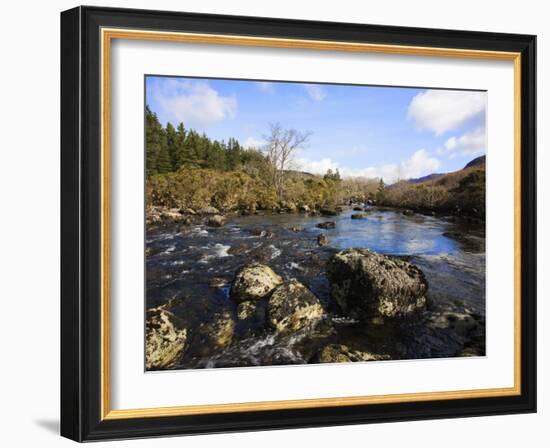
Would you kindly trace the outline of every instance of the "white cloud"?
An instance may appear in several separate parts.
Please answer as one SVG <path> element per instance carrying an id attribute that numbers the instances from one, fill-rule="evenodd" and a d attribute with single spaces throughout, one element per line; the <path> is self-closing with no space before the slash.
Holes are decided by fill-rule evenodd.
<path id="1" fill-rule="evenodd" d="M 486 149 L 486 135 L 484 127 L 480 127 L 470 132 L 468 132 L 458 137 L 452 136 L 445 142 L 443 151 L 453 157 L 458 154 L 474 156 L 483 154 Z"/>
<path id="2" fill-rule="evenodd" d="M 413 153 L 409 159 L 404 160 L 397 164 L 388 164 L 380 166 L 362 168 L 360 169 L 341 166 L 336 162 L 329 158 L 324 158 L 320 160 L 314 161 L 302 158 L 296 160 L 297 169 L 315 174 L 325 174 L 328 169 L 334 170 L 339 169 L 341 175 L 346 178 L 352 177 L 373 178 L 383 178 L 385 182 L 392 183 L 400 179 L 416 178 L 436 172 L 439 168 L 441 164 L 438 159 L 430 156 L 426 150 L 421 149 Z"/>
<path id="3" fill-rule="evenodd" d="M 408 118 L 413 120 L 418 128 L 430 130 L 439 135 L 451 130 L 458 128 L 473 118 L 485 111 L 486 105 L 486 92 L 457 91 L 434 90 L 428 90 L 418 94 L 414 97 L 409 105 L 408 112 Z"/>
<path id="4" fill-rule="evenodd" d="M 325 99 L 327 95 L 325 91 L 321 86 L 312 84 L 305 84 L 304 87 L 308 93 L 309 97 L 315 101 L 321 101 Z"/>
<path id="5" fill-rule="evenodd" d="M 202 81 L 176 80 L 172 79 L 164 82 L 154 87 L 156 89 L 153 94 L 157 103 L 169 121 L 182 122 L 186 125 L 206 124 L 235 116 L 237 109 L 237 99 L 233 96 L 222 96 L 206 82 Z"/>
<path id="6" fill-rule="evenodd" d="M 243 146 L 246 148 L 254 148 L 259 149 L 265 145 L 265 141 L 258 139 L 254 137 L 250 136 L 244 141 Z"/>
<path id="7" fill-rule="evenodd" d="M 274 93 L 275 89 L 274 84 L 271 82 L 258 81 L 257 83 L 256 81 L 256 86 L 260 91 L 268 93 Z"/>

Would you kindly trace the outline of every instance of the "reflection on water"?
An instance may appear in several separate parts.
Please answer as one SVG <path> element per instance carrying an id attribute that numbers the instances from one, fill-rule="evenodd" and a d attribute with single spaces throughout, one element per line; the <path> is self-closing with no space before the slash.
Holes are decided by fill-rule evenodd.
<path id="1" fill-rule="evenodd" d="M 224 227 L 214 228 L 198 225 L 184 227 L 174 224 L 149 230 L 146 237 L 147 307 L 157 306 L 175 298 L 182 303 L 176 310 L 193 326 L 198 326 L 214 313 L 226 310 L 234 315 L 236 307 L 229 298 L 229 288 L 235 272 L 241 265 L 255 260 L 269 265 L 286 279 L 296 278 L 314 291 L 333 318 L 336 334 L 332 336 L 332 342 L 344 343 L 358 348 L 387 353 L 393 358 L 411 358 L 453 356 L 472 345 L 476 354 L 484 354 L 485 286 L 485 228 L 483 224 L 470 223 L 462 219 L 419 215 L 406 216 L 398 211 L 373 209 L 366 212 L 363 219 L 350 220 L 351 210 L 333 217 L 313 217 L 297 214 L 269 214 L 230 218 Z M 387 255 L 404 256 L 423 270 L 429 283 L 429 308 L 420 321 L 369 326 L 348 320 L 342 316 L 330 297 L 329 286 L 325 276 L 325 264 L 329 257 L 340 249 L 365 247 Z M 206 355 L 191 348 L 180 364 L 179 368 L 286 363 L 301 363 L 293 349 L 299 338 L 292 341 L 278 341 L 268 334 L 263 338 L 243 339 L 224 353 Z M 458 315 L 459 322 L 463 315 L 474 316 L 481 328 L 474 340 L 466 339 L 453 329 Z M 317 236 L 320 232 L 328 236 L 329 244 L 323 247 L 317 246 Z M 324 221 L 335 221 L 335 229 L 320 229 L 315 226 Z M 448 316 L 449 327 L 441 324 L 441 316 Z"/>

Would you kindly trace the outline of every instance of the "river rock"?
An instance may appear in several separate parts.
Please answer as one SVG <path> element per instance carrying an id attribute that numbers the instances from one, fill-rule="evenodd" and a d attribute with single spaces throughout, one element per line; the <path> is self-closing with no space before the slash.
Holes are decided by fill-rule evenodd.
<path id="1" fill-rule="evenodd" d="M 303 228 L 294 226 L 289 229 L 290 230 L 294 232 L 299 232 L 303 231 Z"/>
<path id="2" fill-rule="evenodd" d="M 228 347 L 233 340 L 235 326 L 235 322 L 228 311 L 216 314 L 211 321 L 205 324 L 201 324 L 199 330 L 200 342 L 209 348 L 215 350 L 219 350 Z"/>
<path id="3" fill-rule="evenodd" d="M 321 215 L 326 216 L 335 216 L 339 213 L 338 212 L 335 208 L 321 208 L 320 211 Z"/>
<path id="4" fill-rule="evenodd" d="M 354 362 L 374 361 L 379 360 L 389 359 L 388 355 L 373 354 L 369 352 L 354 350 L 350 350 L 348 346 L 340 344 L 331 344 L 322 348 L 317 355 L 316 361 L 320 363 L 331 363 Z"/>
<path id="5" fill-rule="evenodd" d="M 426 303 L 426 295 L 428 284 L 423 272 L 413 264 L 396 258 L 382 255 L 367 249 L 347 249 L 332 256 L 327 265 L 327 274 L 331 288 L 331 295 L 340 306 L 344 313 L 356 318 L 389 317 L 403 316 L 424 307 Z"/>
<path id="6" fill-rule="evenodd" d="M 161 213 L 161 217 L 163 220 L 172 221 L 178 221 L 184 218 L 184 217 L 179 211 L 179 209 L 171 209 L 169 210 L 163 210 Z"/>
<path id="7" fill-rule="evenodd" d="M 162 307 L 158 307 L 147 310 L 146 319 L 146 369 L 150 370 L 167 368 L 172 367 L 179 356 L 183 353 L 186 348 L 187 336 L 187 329 L 182 327 L 175 317 L 171 312 Z"/>
<path id="8" fill-rule="evenodd" d="M 303 213 L 309 213 L 311 210 L 309 206 L 305 204 L 303 204 L 298 207 L 298 210 Z"/>
<path id="9" fill-rule="evenodd" d="M 252 263 L 241 268 L 236 275 L 231 290 L 231 296 L 235 301 L 240 302 L 262 299 L 272 292 L 275 288 L 283 283 L 283 279 L 268 266 L 260 263 Z"/>
<path id="10" fill-rule="evenodd" d="M 208 206 L 198 210 L 198 213 L 203 215 L 207 215 L 210 214 L 215 215 L 220 213 L 218 209 L 212 206 Z"/>
<path id="11" fill-rule="evenodd" d="M 412 216 L 414 215 L 414 211 L 409 209 L 406 209 L 402 211 L 402 214 L 406 216 Z"/>
<path id="12" fill-rule="evenodd" d="M 317 242 L 319 246 L 324 246 L 328 244 L 329 242 L 329 241 L 328 237 L 324 234 L 319 234 L 317 238 Z"/>
<path id="13" fill-rule="evenodd" d="M 224 216 L 220 215 L 213 215 L 208 218 L 207 223 L 209 226 L 214 227 L 221 227 L 225 224 L 226 220 Z"/>
<path id="14" fill-rule="evenodd" d="M 362 207 L 356 206 L 354 208 L 353 206 L 353 211 L 362 211 L 363 209 Z"/>
<path id="15" fill-rule="evenodd" d="M 336 223 L 332 221 L 330 221 L 326 222 L 318 223 L 316 227 L 324 229 L 333 229 L 336 227 Z"/>
<path id="16" fill-rule="evenodd" d="M 365 216 L 361 213 L 351 214 L 351 219 L 363 219 L 364 217 Z"/>
<path id="17" fill-rule="evenodd" d="M 188 215 L 196 215 L 197 213 L 191 208 L 182 208 L 179 210 L 181 214 Z"/>
<path id="18" fill-rule="evenodd" d="M 254 301 L 247 301 L 239 303 L 239 304 L 237 308 L 237 316 L 239 320 L 245 320 L 250 318 L 254 316 L 256 311 L 257 305 L 258 304 Z"/>
<path id="19" fill-rule="evenodd" d="M 269 299 L 268 306 L 268 319 L 271 326 L 279 333 L 283 333 L 297 331 L 307 327 L 314 327 L 325 315 L 324 310 L 318 298 L 308 289 L 302 284 L 295 279 L 276 288 Z"/>

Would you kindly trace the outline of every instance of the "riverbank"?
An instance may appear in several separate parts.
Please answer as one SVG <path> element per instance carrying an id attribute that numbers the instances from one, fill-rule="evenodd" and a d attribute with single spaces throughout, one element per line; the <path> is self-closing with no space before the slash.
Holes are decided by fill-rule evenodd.
<path id="1" fill-rule="evenodd" d="M 220 210 L 190 210 L 173 220 L 170 216 L 147 226 L 147 306 L 149 310 L 161 307 L 179 322 L 174 331 L 186 330 L 185 349 L 168 368 L 192 368 L 325 362 L 329 359 L 362 360 L 369 354 L 386 359 L 410 359 L 484 354 L 485 278 L 484 226 L 459 218 L 404 214 L 400 211 L 370 207 L 368 211 L 353 210 L 356 206 L 350 206 L 332 216 L 258 211 L 248 217 L 226 212 L 224 225 L 218 227 L 207 223 Z M 344 249 L 366 246 L 378 253 L 408 261 L 422 271 L 429 286 L 425 296 L 427 304 L 410 318 L 360 319 L 345 312 L 333 296 L 327 270 L 329 260 Z M 270 323 L 266 327 L 267 305 L 263 303 L 256 307 L 234 300 L 231 293 L 235 278 L 240 269 L 253 262 L 267 266 L 288 285 L 295 279 L 318 300 L 323 311 L 322 324 L 309 331 L 301 329 L 291 333 L 277 334 Z M 223 348 L 203 332 L 225 331 Z M 326 222 L 334 222 L 334 227 L 320 228 Z M 322 234 L 326 239 L 322 245 L 318 242 Z M 351 219 L 360 212 L 362 219 Z"/>

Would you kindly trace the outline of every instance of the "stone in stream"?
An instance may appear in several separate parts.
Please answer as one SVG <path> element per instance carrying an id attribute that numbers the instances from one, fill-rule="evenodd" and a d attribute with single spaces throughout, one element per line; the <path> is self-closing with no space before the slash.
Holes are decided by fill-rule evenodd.
<path id="1" fill-rule="evenodd" d="M 351 219 L 363 219 L 364 217 L 365 216 L 361 213 L 351 214 Z"/>
<path id="2" fill-rule="evenodd" d="M 270 296 L 267 309 L 268 313 L 268 320 L 271 326 L 279 333 L 294 332 L 308 327 L 312 327 L 319 323 L 325 315 L 324 310 L 318 298 L 308 289 L 302 284 L 295 280 L 291 281 L 277 287 Z"/>
<path id="3" fill-rule="evenodd" d="M 319 246 L 324 246 L 328 244 L 329 242 L 329 241 L 328 237 L 324 234 L 319 234 L 317 238 L 317 242 Z"/>
<path id="4" fill-rule="evenodd" d="M 355 248 L 342 251 L 332 256 L 327 264 L 327 275 L 331 289 L 331 294 L 344 313 L 354 318 L 391 317 L 403 316 L 425 307 L 428 283 L 422 271 L 411 263 L 392 257 L 382 255 L 368 249 L 359 249 Z"/>
<path id="5" fill-rule="evenodd" d="M 402 214 L 406 216 L 413 216 L 415 214 L 413 210 L 407 209 L 406 209 L 402 211 Z"/>
<path id="6" fill-rule="evenodd" d="M 298 209 L 301 213 L 309 213 L 311 210 L 309 206 L 304 204 L 303 204 L 299 206 Z"/>
<path id="7" fill-rule="evenodd" d="M 283 283 L 283 279 L 268 266 L 260 263 L 252 263 L 241 268 L 237 273 L 233 282 L 231 290 L 231 298 L 237 302 L 242 302 L 261 299 L 269 294 L 278 286 Z"/>
<path id="8" fill-rule="evenodd" d="M 354 208 L 353 206 L 353 211 L 363 211 L 363 207 L 355 206 Z"/>
<path id="9" fill-rule="evenodd" d="M 336 223 L 332 221 L 328 221 L 326 222 L 318 223 L 316 227 L 324 229 L 333 229 L 336 227 Z"/>
<path id="10" fill-rule="evenodd" d="M 326 216 L 335 216 L 339 213 L 338 212 L 336 208 L 321 208 L 320 211 L 321 215 Z"/>
<path id="11" fill-rule="evenodd" d="M 321 363 L 331 363 L 354 362 L 374 361 L 379 360 L 389 359 L 389 355 L 381 355 L 363 351 L 354 350 L 350 350 L 348 346 L 340 344 L 331 344 L 322 348 L 316 356 L 315 361 Z"/>
<path id="12" fill-rule="evenodd" d="M 225 311 L 216 314 L 210 322 L 201 324 L 199 328 L 199 337 L 201 344 L 210 349 L 219 350 L 228 347 L 233 340 L 235 326 L 235 322 L 229 312 Z"/>
<path id="13" fill-rule="evenodd" d="M 225 217 L 220 215 L 214 215 L 210 217 L 209 217 L 206 224 L 212 227 L 222 227 L 225 223 Z"/>
<path id="14" fill-rule="evenodd" d="M 177 359 L 186 350 L 187 334 L 187 329 L 182 327 L 173 314 L 162 306 L 147 310 L 146 317 L 146 369 L 150 370 L 167 368 L 172 367 Z"/>

